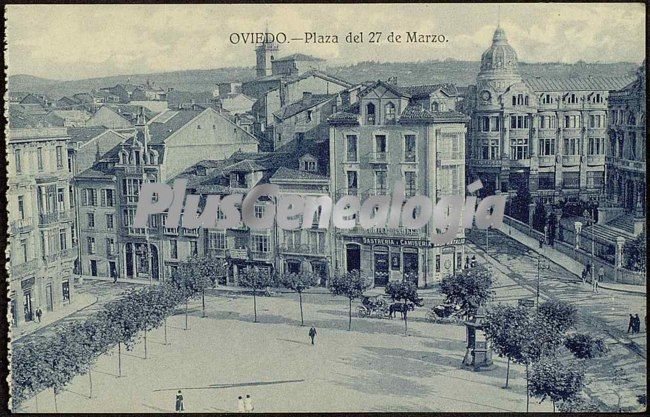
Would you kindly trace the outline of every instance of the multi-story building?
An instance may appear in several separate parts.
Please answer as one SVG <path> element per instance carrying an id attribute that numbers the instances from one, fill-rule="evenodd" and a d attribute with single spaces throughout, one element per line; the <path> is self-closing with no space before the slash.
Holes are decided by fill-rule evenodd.
<path id="1" fill-rule="evenodd" d="M 336 200 L 345 195 L 358 195 L 362 201 L 369 195 L 392 195 L 394 183 L 404 182 L 407 197 L 418 194 L 428 196 L 434 205 L 443 195 L 464 195 L 465 171 L 465 146 L 467 117 L 451 108 L 446 111 L 434 111 L 430 96 L 413 93 L 418 89 L 413 87 L 406 89 L 378 81 L 359 94 L 359 102 L 345 111 L 335 113 L 329 119 L 330 190 Z M 400 228 L 363 229 L 358 226 L 350 230 L 335 230 L 331 247 L 335 270 L 362 270 L 372 276 L 375 285 L 381 286 L 392 280 L 410 279 L 417 280 L 418 286 L 423 287 L 463 267 L 464 233 L 462 228 L 453 243 L 442 247 L 433 245 L 431 238 L 436 232 L 430 223 L 420 230 Z"/>
<path id="2" fill-rule="evenodd" d="M 498 190 L 505 192 L 526 189 L 534 196 L 553 203 L 558 199 L 595 198 L 604 186 L 605 152 L 607 145 L 607 105 L 609 90 L 621 88 L 631 81 L 626 78 L 605 78 L 591 77 L 559 79 L 523 78 L 518 69 L 517 54 L 509 44 L 504 30 L 498 26 L 494 34 L 492 45 L 483 53 L 476 86 L 470 87 L 468 100 L 471 117 L 467 148 L 468 152 L 469 182 L 479 177 L 484 185 L 482 194 L 493 194 Z"/>
<path id="3" fill-rule="evenodd" d="M 134 228 L 133 223 L 141 185 L 145 182 L 166 182 L 198 162 L 206 155 L 211 155 L 218 159 L 226 159 L 236 151 L 256 152 L 258 144 L 253 136 L 221 114 L 210 108 L 202 111 L 188 110 L 166 111 L 147 121 L 142 113 L 136 123 L 136 133 L 122 142 L 100 158 L 92 167 L 76 176 L 75 180 L 79 210 L 79 239 L 81 246 L 81 274 L 86 275 L 100 275 L 109 276 L 116 273 L 120 278 L 164 279 L 166 271 L 165 266 L 168 252 L 163 249 L 163 241 L 171 232 L 164 227 L 161 215 L 151 215 L 148 228 Z M 197 242 L 198 230 L 181 230 L 181 234 Z"/>
<path id="4" fill-rule="evenodd" d="M 73 246 L 73 227 L 74 215 L 70 205 L 73 200 L 70 184 L 71 174 L 67 159 L 67 143 L 69 137 L 65 128 L 57 127 L 43 127 L 13 128 L 10 121 L 8 136 L 8 209 L 10 256 L 10 294 L 13 324 L 17 326 L 24 322 L 33 320 L 36 308 L 40 308 L 45 313 L 57 310 L 74 298 L 73 265 L 77 251 Z"/>
<path id="5" fill-rule="evenodd" d="M 626 212 L 633 215 L 635 219 L 632 230 L 636 234 L 640 233 L 645 223 L 647 178 L 646 170 L 646 79 L 645 61 L 638 71 L 636 80 L 620 90 L 610 92 L 608 105 L 609 115 L 608 122 L 609 144 L 606 148 L 607 152 L 607 161 L 606 170 L 609 196 L 615 206 L 621 207 Z"/>

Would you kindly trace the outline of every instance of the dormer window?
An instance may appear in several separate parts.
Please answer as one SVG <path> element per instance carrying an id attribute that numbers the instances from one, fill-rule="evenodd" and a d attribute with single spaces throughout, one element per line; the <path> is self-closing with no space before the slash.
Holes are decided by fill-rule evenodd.
<path id="1" fill-rule="evenodd" d="M 368 103 L 366 107 L 366 124 L 373 125 L 375 124 L 376 116 L 375 105 L 372 103 Z"/>
<path id="2" fill-rule="evenodd" d="M 386 104 L 385 109 L 385 118 L 386 124 L 394 124 L 396 115 L 395 114 L 395 105 L 391 102 L 390 102 Z"/>

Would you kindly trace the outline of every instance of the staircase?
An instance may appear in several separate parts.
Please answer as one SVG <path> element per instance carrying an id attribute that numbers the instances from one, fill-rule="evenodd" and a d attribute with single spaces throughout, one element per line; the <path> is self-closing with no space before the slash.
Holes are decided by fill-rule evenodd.
<path id="1" fill-rule="evenodd" d="M 606 224 L 607 226 L 633 234 L 634 232 L 634 221 L 633 217 L 629 214 L 623 214 Z"/>

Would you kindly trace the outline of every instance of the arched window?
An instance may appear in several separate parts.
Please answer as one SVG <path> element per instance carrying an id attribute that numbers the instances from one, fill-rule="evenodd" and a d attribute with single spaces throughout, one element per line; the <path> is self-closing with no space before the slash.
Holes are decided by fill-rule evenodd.
<path id="1" fill-rule="evenodd" d="M 391 124 L 395 122 L 395 105 L 391 102 L 390 102 L 386 104 L 385 109 L 385 116 L 386 124 Z"/>
<path id="2" fill-rule="evenodd" d="M 369 124 L 374 125 L 375 123 L 376 118 L 375 109 L 375 105 L 372 103 L 368 103 L 366 107 L 366 123 Z"/>

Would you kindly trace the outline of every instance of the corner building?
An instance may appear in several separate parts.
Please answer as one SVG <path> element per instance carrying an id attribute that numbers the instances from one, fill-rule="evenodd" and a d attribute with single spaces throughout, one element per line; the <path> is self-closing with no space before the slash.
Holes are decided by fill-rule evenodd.
<path id="1" fill-rule="evenodd" d="M 346 195 L 358 195 L 361 203 L 371 195 L 391 195 L 396 182 L 404 181 L 406 198 L 417 194 L 430 197 L 433 205 L 444 195 L 464 195 L 465 172 L 464 151 L 467 117 L 455 110 L 434 111 L 430 98 L 418 93 L 421 89 L 400 87 L 379 80 L 360 93 L 358 102 L 344 111 L 335 113 L 329 118 L 330 130 L 330 190 L 334 203 Z M 464 230 L 460 229 L 456 238 L 450 245 L 434 246 L 430 238 L 435 232 L 429 225 L 417 230 L 400 228 L 363 229 L 359 225 L 349 230 L 331 229 L 334 271 L 360 270 L 369 276 L 376 286 L 384 286 L 390 281 L 411 279 L 420 287 L 424 287 L 464 267 Z"/>

